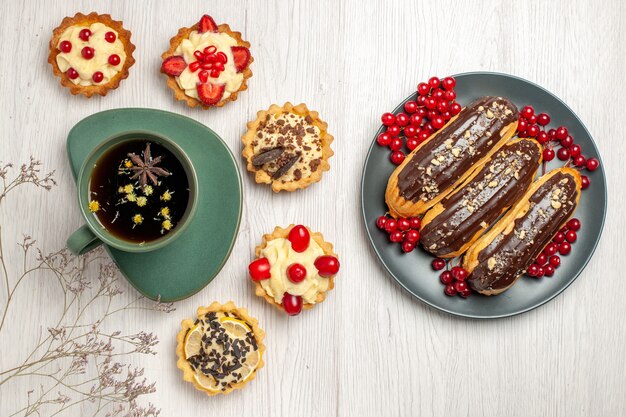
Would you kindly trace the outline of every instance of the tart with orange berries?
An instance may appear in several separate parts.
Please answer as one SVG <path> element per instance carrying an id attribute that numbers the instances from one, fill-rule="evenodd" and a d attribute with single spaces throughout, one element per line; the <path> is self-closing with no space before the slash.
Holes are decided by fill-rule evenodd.
<path id="1" fill-rule="evenodd" d="M 231 301 L 223 305 L 214 301 L 210 306 L 198 308 L 196 320 L 186 319 L 181 322 L 182 329 L 177 336 L 177 367 L 183 371 L 183 379 L 193 384 L 195 388 L 209 395 L 228 394 L 234 390 L 243 388 L 248 382 L 254 379 L 258 370 L 264 366 L 263 357 L 265 350 L 263 342 L 265 332 L 259 328 L 257 320 L 249 315 L 245 309 L 239 308 Z"/>
<path id="2" fill-rule="evenodd" d="M 249 274 L 256 288 L 256 295 L 264 298 L 267 302 L 284 311 L 289 315 L 297 315 L 304 309 L 311 309 L 326 298 L 326 292 L 334 288 L 334 279 L 339 270 L 340 265 L 337 256 L 333 251 L 333 245 L 325 241 L 321 233 L 311 231 L 306 226 L 293 224 L 284 229 L 277 226 L 273 233 L 264 235 L 262 243 L 256 247 L 256 259 L 249 264 Z"/>
<path id="3" fill-rule="evenodd" d="M 87 97 L 98 95 L 104 96 L 111 90 L 117 88 L 122 80 L 128 77 L 128 71 L 135 61 L 132 54 L 136 47 L 130 42 L 131 32 L 122 27 L 122 22 L 113 20 L 109 14 L 100 15 L 93 12 L 87 15 L 79 13 L 72 17 L 65 17 L 58 27 L 54 29 L 50 43 L 50 50 L 48 61 L 51 65 L 56 76 L 60 77 L 62 85 L 68 88 L 73 95 L 81 94 Z"/>
<path id="4" fill-rule="evenodd" d="M 253 61 L 250 51 L 250 43 L 242 39 L 241 33 L 232 31 L 228 24 L 217 25 L 211 16 L 203 15 L 199 22 L 193 26 L 181 28 L 176 36 L 170 40 L 170 48 L 162 54 L 163 62 L 160 71 L 168 76 L 167 85 L 174 93 L 176 100 L 184 101 L 191 107 L 200 106 L 205 109 L 224 106 L 227 102 L 236 100 L 239 92 L 247 89 L 247 81 L 252 75 L 250 65 Z"/>

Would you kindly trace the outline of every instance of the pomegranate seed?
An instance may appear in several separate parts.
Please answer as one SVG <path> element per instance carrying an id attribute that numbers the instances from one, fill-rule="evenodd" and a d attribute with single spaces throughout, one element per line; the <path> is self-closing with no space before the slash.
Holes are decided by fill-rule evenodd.
<path id="1" fill-rule="evenodd" d="M 458 293 L 457 292 L 453 284 L 448 284 L 444 289 L 444 293 L 448 296 L 454 296 Z"/>
<path id="2" fill-rule="evenodd" d="M 560 266 L 561 260 L 559 256 L 555 255 L 556 256 L 551 256 L 549 260 L 549 264 L 555 268 L 557 268 Z"/>
<path id="3" fill-rule="evenodd" d="M 446 90 L 452 90 L 455 88 L 456 84 L 456 80 L 452 77 L 445 77 L 441 82 L 442 87 Z"/>
<path id="4" fill-rule="evenodd" d="M 203 53 L 199 51 L 195 51 L 193 54 L 196 59 L 200 61 L 202 61 L 204 57 L 204 55 Z"/>
<path id="5" fill-rule="evenodd" d="M 577 235 L 575 231 L 571 230 L 568 230 L 565 234 L 565 236 L 566 240 L 570 243 L 574 243 L 577 239 Z"/>
<path id="6" fill-rule="evenodd" d="M 384 230 L 385 226 L 386 223 L 388 218 L 384 215 L 380 216 L 379 216 L 376 221 L 376 225 L 379 229 Z"/>
<path id="7" fill-rule="evenodd" d="M 395 219 L 391 218 L 387 220 L 385 224 L 385 230 L 389 233 L 395 232 L 397 229 L 397 222 Z"/>
<path id="8" fill-rule="evenodd" d="M 390 241 L 394 243 L 398 243 L 402 241 L 403 239 L 403 233 L 400 231 L 395 231 L 391 233 L 390 233 L 389 237 Z"/>
<path id="9" fill-rule="evenodd" d="M 100 83 L 103 80 L 104 76 L 102 72 L 98 71 L 96 72 L 94 72 L 92 76 L 92 80 L 96 83 Z"/>
<path id="10" fill-rule="evenodd" d="M 520 113 L 522 117 L 526 118 L 527 119 L 532 116 L 534 115 L 534 109 L 532 106 L 528 105 L 523 107 Z"/>
<path id="11" fill-rule="evenodd" d="M 550 117 L 548 114 L 544 113 L 539 113 L 541 114 L 537 115 L 537 122 L 540 126 L 544 126 L 550 123 Z"/>
<path id="12" fill-rule="evenodd" d="M 209 74 L 213 78 L 218 78 L 220 75 L 220 71 L 216 69 L 212 69 Z"/>
<path id="13" fill-rule="evenodd" d="M 90 30 L 86 28 L 84 29 L 82 29 L 79 33 L 79 38 L 84 41 L 87 42 L 92 34 Z"/>
<path id="14" fill-rule="evenodd" d="M 64 53 L 68 53 L 71 51 L 72 47 L 72 46 L 71 42 L 67 41 L 62 41 L 59 46 L 60 51 Z"/>
<path id="15" fill-rule="evenodd" d="M 405 158 L 405 154 L 403 152 L 398 150 L 393 152 L 392 153 L 390 157 L 391 162 L 396 165 L 401 165 Z"/>
<path id="16" fill-rule="evenodd" d="M 399 113 L 401 114 L 396 115 L 396 124 L 402 127 L 407 126 L 409 123 L 409 117 L 408 115 L 404 113 Z"/>
<path id="17" fill-rule="evenodd" d="M 200 68 L 201 64 L 200 62 L 196 61 L 193 62 L 189 64 L 189 68 L 191 72 L 195 72 Z"/>
<path id="18" fill-rule="evenodd" d="M 401 130 L 399 126 L 395 124 L 388 126 L 387 131 L 391 136 L 397 136 L 400 134 Z"/>
<path id="19" fill-rule="evenodd" d="M 419 241 L 419 237 L 420 237 L 419 231 L 415 230 L 409 230 L 405 235 L 404 239 L 408 241 L 413 243 L 417 243 Z"/>
<path id="20" fill-rule="evenodd" d="M 450 272 L 451 271 L 445 271 L 440 274 L 440 279 L 441 283 L 446 284 L 451 284 L 454 282 L 454 278 Z"/>
<path id="21" fill-rule="evenodd" d="M 417 91 L 421 97 L 426 95 L 430 92 L 430 88 L 428 84 L 421 82 L 423 83 L 419 83 L 417 87 Z"/>
<path id="22" fill-rule="evenodd" d="M 108 61 L 109 64 L 115 66 L 119 65 L 121 61 L 121 60 L 118 54 L 113 54 L 109 56 Z"/>
<path id="23" fill-rule="evenodd" d="M 198 77 L 199 79 L 202 83 L 206 83 L 208 80 L 209 75 L 208 71 L 204 70 L 203 70 L 198 73 Z"/>
<path id="24" fill-rule="evenodd" d="M 570 230 L 574 231 L 578 231 L 580 229 L 581 225 L 581 224 L 580 220 L 576 218 L 572 218 L 566 223 L 566 227 Z"/>
<path id="25" fill-rule="evenodd" d="M 445 261 L 442 259 L 436 258 L 438 259 L 434 259 L 431 264 L 433 269 L 437 271 L 442 270 L 445 266 Z"/>
<path id="26" fill-rule="evenodd" d="M 581 188 L 584 189 L 588 188 L 590 186 L 590 182 L 589 178 L 585 175 L 581 175 Z"/>
<path id="27" fill-rule="evenodd" d="M 72 79 L 76 79 L 79 75 L 77 71 L 73 68 L 69 67 L 66 73 L 68 77 L 68 78 Z"/>
<path id="28" fill-rule="evenodd" d="M 549 148 L 545 148 L 543 151 L 543 157 L 544 161 L 548 162 L 554 159 L 555 155 L 555 153 L 553 149 Z"/>
<path id="29" fill-rule="evenodd" d="M 389 146 L 392 140 L 392 136 L 387 133 L 382 133 L 378 135 L 377 139 L 377 143 L 381 146 Z"/>
<path id="30" fill-rule="evenodd" d="M 561 140 L 565 139 L 568 135 L 568 130 L 566 127 L 562 126 L 561 126 L 556 129 L 555 136 L 556 139 Z"/>
<path id="31" fill-rule="evenodd" d="M 209 70 L 213 69 L 214 65 L 213 63 L 207 62 L 202 62 L 200 65 L 201 68 L 205 70 Z"/>
<path id="32" fill-rule="evenodd" d="M 418 107 L 417 102 L 415 101 L 409 101 L 404 104 L 404 109 L 407 113 L 412 114 L 416 112 Z"/>
<path id="33" fill-rule="evenodd" d="M 586 166 L 587 170 L 591 171 L 595 171 L 599 166 L 599 162 L 598 159 L 594 158 L 588 158 L 586 162 Z"/>
<path id="34" fill-rule="evenodd" d="M 115 33 L 111 31 L 109 31 L 105 33 L 105 40 L 110 43 L 116 42 L 115 41 L 117 37 Z"/>
<path id="35" fill-rule="evenodd" d="M 86 46 L 81 51 L 81 55 L 86 59 L 92 59 L 94 56 L 94 49 L 90 47 Z"/>
<path id="36" fill-rule="evenodd" d="M 428 81 L 428 86 L 429 84 L 430 88 L 435 89 L 439 87 L 440 83 L 440 79 L 437 77 L 431 77 Z"/>
<path id="37" fill-rule="evenodd" d="M 393 137 L 390 142 L 389 147 L 392 151 L 399 151 L 403 146 L 403 140 L 398 137 Z"/>
<path id="38" fill-rule="evenodd" d="M 226 54 L 222 52 L 218 52 L 217 55 L 217 59 L 220 63 L 225 64 L 228 62 L 228 59 Z"/>
<path id="39" fill-rule="evenodd" d="M 564 138 L 565 139 L 560 140 L 560 144 L 564 147 L 568 148 L 573 145 L 574 141 L 571 135 L 569 135 Z"/>
<path id="40" fill-rule="evenodd" d="M 560 148 L 557 153 L 558 160 L 559 159 L 563 161 L 566 161 L 570 156 L 569 150 L 566 148 Z"/>
<path id="41" fill-rule="evenodd" d="M 413 217 L 409 219 L 411 229 L 416 229 L 416 230 L 420 229 L 421 225 L 421 220 L 417 217 Z"/>
<path id="42" fill-rule="evenodd" d="M 571 245 L 569 242 L 565 241 L 566 242 L 561 243 L 559 247 L 559 253 L 562 255 L 567 255 L 570 253 L 571 249 Z"/>
<path id="43" fill-rule="evenodd" d="M 396 116 L 391 113 L 384 113 L 381 117 L 382 124 L 386 126 L 389 126 L 394 125 L 396 121 Z"/>

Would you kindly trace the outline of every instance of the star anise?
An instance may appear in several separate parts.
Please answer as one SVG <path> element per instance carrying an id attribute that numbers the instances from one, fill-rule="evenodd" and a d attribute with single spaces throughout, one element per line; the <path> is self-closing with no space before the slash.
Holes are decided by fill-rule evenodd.
<path id="1" fill-rule="evenodd" d="M 158 185 L 158 176 L 169 176 L 170 172 L 162 168 L 157 166 L 161 161 L 162 157 L 160 156 L 153 158 L 151 156 L 150 147 L 150 143 L 147 143 L 146 148 L 143 153 L 143 159 L 134 153 L 128 153 L 128 156 L 134 164 L 130 169 L 135 173 L 130 179 L 135 179 L 139 178 L 142 186 L 146 186 L 149 178 L 155 186 Z"/>

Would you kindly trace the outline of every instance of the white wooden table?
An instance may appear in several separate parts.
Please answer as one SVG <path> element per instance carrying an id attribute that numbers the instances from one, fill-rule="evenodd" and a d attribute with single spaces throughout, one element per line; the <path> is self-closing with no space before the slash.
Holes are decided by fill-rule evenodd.
<path id="1" fill-rule="evenodd" d="M 321 113 L 335 139 L 331 169 L 320 184 L 296 193 L 276 195 L 254 183 L 239 160 L 245 184 L 245 205 L 240 232 L 232 255 L 218 277 L 199 294 L 175 304 L 176 311 L 168 314 L 138 311 L 119 316 L 111 326 L 125 332 L 149 331 L 159 335 L 158 355 L 133 355 L 124 360 L 145 369 L 145 377 L 157 383 L 157 393 L 139 399 L 162 408 L 162 416 L 210 415 L 215 416 L 404 416 L 408 415 L 525 416 L 617 416 L 626 414 L 626 384 L 625 220 L 620 208 L 626 205 L 623 132 L 619 128 L 626 104 L 625 83 L 626 5 L 621 1 L 408 1 L 365 2 L 360 0 L 277 1 L 130 1 L 28 0 L 0 2 L 2 55 L 0 59 L 0 160 L 21 163 L 33 155 L 56 172 L 57 187 L 47 193 L 23 186 L 0 207 L 0 223 L 6 259 L 11 269 L 19 269 L 21 233 L 31 234 L 46 253 L 64 247 L 66 237 L 82 223 L 64 147 L 68 130 L 81 119 L 98 111 L 123 107 L 153 107 L 187 115 L 215 129 L 238 156 L 245 122 L 272 103 L 304 102 Z M 360 218 L 359 188 L 362 165 L 381 113 L 391 109 L 428 76 L 489 69 L 521 76 L 544 86 L 569 104 L 592 132 L 602 153 L 610 190 L 607 224 L 597 252 L 579 279 L 564 293 L 545 306 L 518 317 L 494 321 L 468 321 L 437 312 L 412 298 L 387 276 L 369 246 Z M 226 397 L 207 398 L 182 381 L 174 351 L 179 322 L 213 300 L 232 300 L 250 310 L 267 332 L 266 366 L 246 389 Z M 255 61 L 249 90 L 224 108 L 210 111 L 194 110 L 174 101 L 159 71 L 160 56 L 179 27 L 192 24 L 205 12 L 241 31 L 251 43 Z M 255 297 L 245 275 L 252 251 L 264 232 L 298 221 L 324 233 L 336 246 L 343 268 L 336 287 L 324 303 L 297 318 L 288 318 Z M 137 46 L 135 66 L 120 88 L 103 98 L 73 97 L 60 85 L 46 62 L 51 31 L 65 15 L 95 10 L 123 20 Z M 24 346 L 31 346 L 46 330 L 60 306 L 54 280 L 43 273 L 29 277 L 16 294 L 0 337 L 0 371 L 24 360 Z M 24 377 L 0 387 L 0 415 L 7 416 L 27 404 L 27 391 L 42 382 L 35 377 Z M 93 415 L 90 403 L 63 415 Z M 128 300 L 137 294 L 124 280 L 120 282 Z M 1 288 L 0 307 L 6 302 L 6 291 Z"/>

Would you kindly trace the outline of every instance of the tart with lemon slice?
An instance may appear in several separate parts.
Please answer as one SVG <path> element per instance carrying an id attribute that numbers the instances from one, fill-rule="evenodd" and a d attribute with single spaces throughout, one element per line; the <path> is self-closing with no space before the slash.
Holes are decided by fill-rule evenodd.
<path id="1" fill-rule="evenodd" d="M 131 32 L 122 27 L 122 22 L 112 20 L 110 15 L 106 14 L 102 15 L 93 12 L 87 15 L 79 13 L 72 17 L 66 17 L 54 31 L 50 43 L 50 50 L 48 61 L 51 65 L 56 76 L 60 77 L 62 85 L 70 89 L 71 93 L 75 95 L 80 94 L 89 97 L 97 94 L 103 96 L 113 89 L 117 88 L 122 80 L 128 77 L 128 70 L 135 62 L 132 54 L 136 47 L 130 42 Z"/>
<path id="2" fill-rule="evenodd" d="M 284 311 L 289 315 L 297 315 L 304 309 L 310 309 L 325 300 L 327 291 L 331 290 L 334 286 L 334 279 L 339 270 L 340 264 L 331 244 L 325 241 L 321 233 L 311 231 L 306 226 L 293 224 L 284 229 L 277 226 L 273 233 L 264 235 L 261 245 L 256 247 L 256 259 L 249 264 L 249 274 L 256 288 L 255 292 L 257 296 L 262 297 L 269 303 Z"/>
<path id="3" fill-rule="evenodd" d="M 244 148 L 242 154 L 246 158 L 248 171 L 254 173 L 256 183 L 271 184 L 273 192 L 292 191 L 306 187 L 321 180 L 322 173 L 331 169 L 328 160 L 334 154 L 330 146 L 334 138 L 327 132 L 328 126 L 319 116 L 318 112 L 309 110 L 303 102 L 295 106 L 288 102 L 281 106 L 274 104 L 266 111 L 258 111 L 256 120 L 247 123 L 248 130 L 242 137 Z"/>
<path id="4" fill-rule="evenodd" d="M 170 48 L 162 54 L 163 62 L 160 71 L 168 76 L 167 85 L 174 93 L 176 100 L 184 101 L 191 107 L 201 106 L 206 109 L 224 106 L 227 102 L 236 100 L 239 92 L 247 89 L 247 81 L 252 75 L 250 68 L 253 59 L 250 53 L 250 43 L 242 39 L 241 33 L 232 31 L 228 24 L 217 25 L 211 16 L 205 14 L 196 25 L 188 28 L 181 28 L 176 36 L 170 40 Z"/>
<path id="5" fill-rule="evenodd" d="M 196 321 L 188 319 L 181 321 L 182 328 L 177 337 L 177 367 L 183 371 L 183 379 L 191 383 L 198 389 L 210 396 L 229 393 L 236 389 L 241 389 L 250 381 L 255 378 L 257 370 L 264 366 L 263 357 L 265 349 L 263 342 L 265 332 L 258 327 L 258 321 L 250 316 L 245 309 L 237 308 L 232 301 L 223 305 L 214 301 L 210 306 L 198 308 Z"/>

